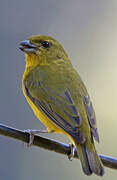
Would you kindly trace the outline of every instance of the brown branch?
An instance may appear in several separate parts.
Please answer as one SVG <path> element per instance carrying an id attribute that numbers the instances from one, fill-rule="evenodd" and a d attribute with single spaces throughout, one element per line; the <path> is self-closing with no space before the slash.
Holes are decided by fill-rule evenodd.
<path id="1" fill-rule="evenodd" d="M 68 156 L 70 153 L 70 149 L 71 151 L 70 145 L 65 144 L 58 141 L 56 141 L 52 139 L 47 138 L 39 136 L 35 136 L 34 139 L 33 143 L 32 145 L 41 147 L 42 148 L 48 150 L 53 151 L 57 153 L 63 154 Z M 0 124 L 0 133 L 1 135 L 16 139 L 27 143 L 29 142 L 29 133 L 23 131 L 10 127 Z M 117 159 L 112 157 L 103 155 L 99 155 L 99 156 L 101 159 L 104 165 L 105 166 L 113 169 L 117 169 Z M 76 150 L 75 153 L 74 158 L 78 158 Z"/>

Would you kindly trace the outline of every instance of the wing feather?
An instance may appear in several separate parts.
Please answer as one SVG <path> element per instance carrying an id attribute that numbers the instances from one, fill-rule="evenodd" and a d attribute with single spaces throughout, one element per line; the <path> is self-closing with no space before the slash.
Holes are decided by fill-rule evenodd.
<path id="1" fill-rule="evenodd" d="M 44 113 L 52 122 L 65 131 L 69 134 L 81 144 L 83 144 L 85 141 L 85 137 L 81 131 L 78 127 L 80 126 L 82 122 L 80 114 L 79 114 L 77 109 L 71 96 L 69 91 L 67 90 L 66 89 L 65 93 L 60 95 L 56 93 L 53 89 L 46 87 L 45 89 L 42 85 L 43 92 L 45 93 L 46 99 L 46 103 L 41 97 L 36 97 L 32 95 L 34 92 L 33 93 L 31 92 L 32 90 L 25 87 L 25 90 L 27 95 L 36 106 L 36 107 Z M 40 85 L 38 89 L 38 93 L 40 96 L 41 90 L 40 92 L 41 83 L 39 83 Z"/>
<path id="2" fill-rule="evenodd" d="M 90 97 L 88 96 L 83 96 L 83 99 L 85 108 L 89 122 L 91 129 L 93 135 L 96 141 L 99 142 L 99 137 L 96 124 L 96 118 L 95 113 L 93 108 L 92 103 L 90 100 Z"/>

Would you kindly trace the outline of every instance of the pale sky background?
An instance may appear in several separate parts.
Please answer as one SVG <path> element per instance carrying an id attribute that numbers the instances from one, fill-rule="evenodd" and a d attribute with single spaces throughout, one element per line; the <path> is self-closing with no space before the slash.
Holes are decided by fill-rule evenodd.
<path id="1" fill-rule="evenodd" d="M 0 2 L 0 83 L 0 123 L 21 129 L 44 128 L 34 115 L 26 101 L 21 90 L 22 78 L 25 64 L 24 55 L 18 48 L 19 42 L 34 34 L 44 34 L 52 36 L 61 42 L 69 55 L 72 62 L 80 74 L 86 85 L 92 100 L 96 112 L 98 129 L 100 136 L 100 144 L 96 144 L 98 153 L 117 157 L 117 85 L 117 0 L 97 0 L 58 0 L 19 0 L 5 0 Z M 84 180 L 96 180 L 101 179 L 94 175 L 89 177 L 85 176 L 82 171 L 79 160 L 69 161 L 66 156 L 61 155 L 38 148 L 34 147 L 28 148 L 20 142 L 10 139 L 6 137 L 0 136 L 0 179 L 5 180 L 33 180 L 70 180 L 68 179 L 77 180 L 77 179 Z M 105 174 L 102 180 L 117 180 L 117 171 L 105 168 Z M 59 135 L 47 135 L 50 137 L 58 139 L 65 142 L 69 142 L 65 136 Z"/>

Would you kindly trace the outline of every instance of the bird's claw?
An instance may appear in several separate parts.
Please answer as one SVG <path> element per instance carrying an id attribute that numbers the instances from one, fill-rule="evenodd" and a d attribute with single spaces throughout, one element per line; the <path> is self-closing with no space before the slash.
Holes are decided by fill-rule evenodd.
<path id="1" fill-rule="evenodd" d="M 70 152 L 68 156 L 68 158 L 71 162 L 73 158 L 75 153 L 75 148 L 73 144 L 69 144 L 70 148 Z"/>
<path id="2" fill-rule="evenodd" d="M 35 135 L 41 133 L 48 133 L 48 132 L 47 128 L 46 130 L 34 130 L 28 129 L 23 131 L 29 134 L 29 140 L 28 147 L 29 147 L 33 144 L 34 138 Z"/>
<path id="3" fill-rule="evenodd" d="M 29 134 L 29 142 L 27 144 L 28 148 L 29 146 L 30 148 L 33 143 L 35 134 L 34 134 L 32 130 L 28 129 L 23 131 Z"/>

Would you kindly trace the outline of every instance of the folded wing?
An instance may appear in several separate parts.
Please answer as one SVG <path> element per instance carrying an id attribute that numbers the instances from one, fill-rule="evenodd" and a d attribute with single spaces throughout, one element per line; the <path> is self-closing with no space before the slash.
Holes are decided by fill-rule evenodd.
<path id="1" fill-rule="evenodd" d="M 27 95 L 40 111 L 41 111 L 56 125 L 62 129 L 74 138 L 79 144 L 83 144 L 85 141 L 85 137 L 79 128 L 79 127 L 82 123 L 82 120 L 77 108 L 76 107 L 70 93 L 68 89 L 63 93 L 59 94 L 55 92 L 52 88 L 48 87 L 45 87 L 42 83 L 38 83 L 35 85 L 34 83 L 35 88 L 27 88 L 25 85 L 25 91 Z"/>

